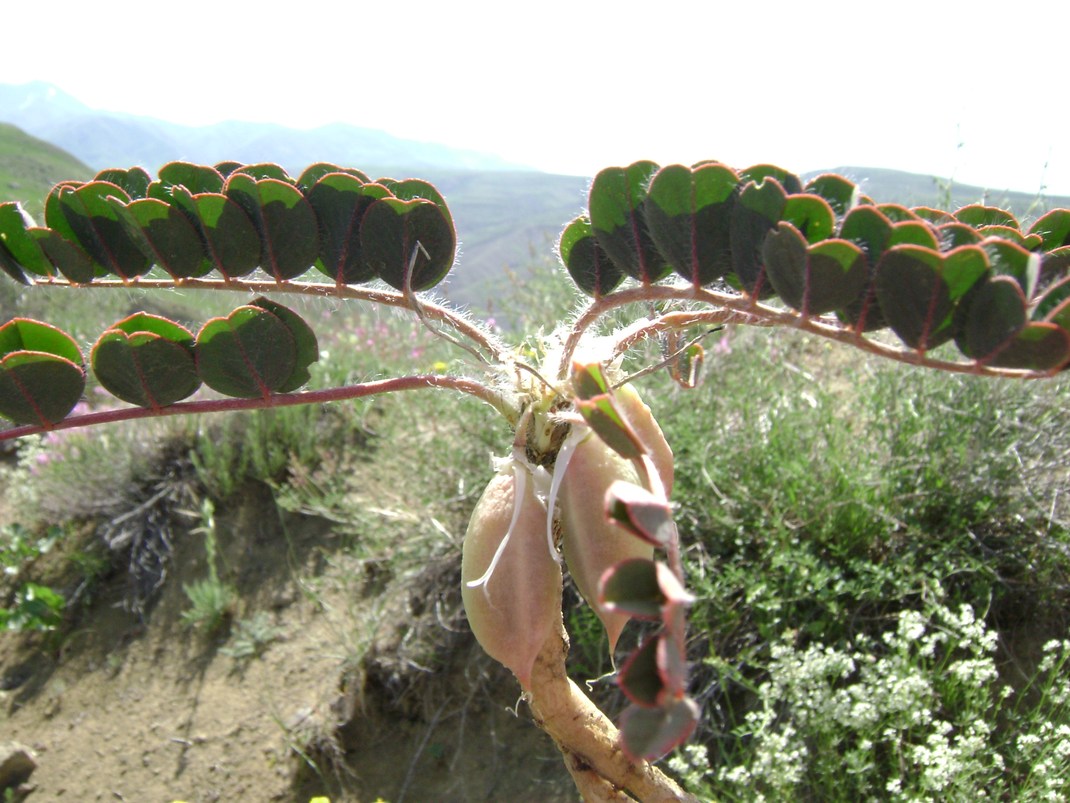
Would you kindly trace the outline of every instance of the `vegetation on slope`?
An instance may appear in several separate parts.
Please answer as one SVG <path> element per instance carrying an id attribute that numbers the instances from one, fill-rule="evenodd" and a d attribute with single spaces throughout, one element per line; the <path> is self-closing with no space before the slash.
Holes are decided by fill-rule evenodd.
<path id="1" fill-rule="evenodd" d="M 660 377 L 647 380 L 649 398 L 678 454 L 677 492 L 695 605 L 689 657 L 698 666 L 696 696 L 705 703 L 707 729 L 670 764 L 696 791 L 729 799 L 943 799 L 989 791 L 1023 800 L 1065 795 L 1070 764 L 1070 692 L 1066 679 L 1070 536 L 1062 459 L 1070 446 L 1061 427 L 1067 379 L 1013 385 L 989 379 L 932 375 L 846 353 L 793 332 L 729 331 L 707 342 L 709 382 L 687 393 Z M 368 794 L 343 771 L 358 758 L 359 704 L 382 696 L 427 728 L 396 790 L 440 755 L 422 753 L 450 701 L 448 686 L 427 681 L 449 665 L 462 645 L 456 601 L 456 537 L 488 470 L 483 456 L 504 450 L 508 438 L 479 406 L 416 396 L 377 402 L 266 413 L 214 423 L 111 429 L 21 443 L 5 468 L 2 503 L 7 624 L 17 631 L 42 631 L 29 645 L 62 657 L 80 624 L 95 613 L 94 583 L 130 581 L 129 608 L 151 625 L 172 564 L 193 542 L 203 578 L 181 585 L 189 606 L 181 618 L 207 638 L 205 656 L 257 661 L 276 639 L 271 625 L 255 617 L 271 606 L 248 580 L 257 570 L 256 526 L 246 542 L 216 549 L 216 521 L 252 482 L 261 490 L 255 510 L 270 519 L 280 510 L 318 517 L 333 534 L 315 549 L 322 562 L 301 562 L 296 587 L 314 589 L 332 561 L 368 570 L 361 600 L 390 609 L 391 648 L 353 650 L 346 658 L 340 718 L 321 720 L 319 739 L 296 742 L 293 751 L 332 794 Z M 337 306 L 320 313 L 337 317 L 317 368 L 335 383 L 392 374 L 402 362 L 436 369 L 456 357 L 414 321 Z M 589 611 L 577 602 L 570 613 L 578 669 L 596 678 L 612 668 Z M 560 316 L 561 287 L 536 284 L 521 299 L 524 329 Z M 22 690 L 13 716 L 43 689 L 19 666 L 4 666 L 4 686 Z M 613 688 L 601 684 L 595 693 L 617 711 Z M 374 595 L 404 583 L 403 602 Z M 140 305 L 136 290 L 123 290 L 117 303 Z M 446 695 L 437 711 L 428 701 Z"/>
<path id="2" fill-rule="evenodd" d="M 66 151 L 26 133 L 12 124 L 0 123 L 0 201 L 21 201 L 32 216 L 38 216 L 42 209 L 41 203 L 51 187 L 63 179 L 89 180 L 95 172 Z"/>
<path id="3" fill-rule="evenodd" d="M 719 799 L 858 799 L 858 795 L 937 799 L 995 789 L 1021 800 L 1066 793 L 1070 756 L 1061 748 L 1070 719 L 1062 675 L 1070 610 L 1070 515 L 1062 456 L 1070 447 L 1059 421 L 1070 387 L 1065 379 L 1023 384 L 927 373 L 838 349 L 794 333 L 730 329 L 707 343 L 707 382 L 686 392 L 659 376 L 647 378 L 645 392 L 677 453 L 676 501 L 696 603 L 689 638 L 706 729 L 669 764 L 697 791 Z M 299 563 L 296 588 L 323 588 L 339 580 L 330 567 L 360 567 L 361 604 L 344 627 L 356 634 L 374 609 L 379 639 L 361 638 L 342 667 L 341 718 L 325 718 L 293 745 L 300 793 L 330 791 L 337 798 L 437 793 L 415 779 L 433 777 L 448 733 L 473 714 L 467 694 L 491 695 L 487 662 L 479 663 L 480 686 L 453 688 L 442 673 L 461 662 L 472 673 L 470 637 L 460 637 L 456 585 L 459 532 L 490 469 L 484 457 L 501 451 L 509 437 L 479 405 L 417 394 L 379 402 L 272 412 L 146 431 L 114 428 L 23 443 L 5 472 L 3 517 L 9 546 L 48 538 L 48 557 L 14 558 L 4 591 L 8 609 L 18 608 L 26 582 L 55 588 L 67 601 L 37 640 L 56 653 L 92 614 L 94 595 L 77 591 L 88 576 L 112 584 L 152 557 L 135 559 L 116 522 L 143 521 L 160 486 L 142 482 L 181 464 L 194 498 L 210 498 L 225 522 L 250 479 L 272 490 L 258 502 L 322 520 L 332 536 L 317 549 L 323 560 Z M 349 326 L 334 326 L 317 369 L 336 381 L 382 376 L 404 359 L 432 366 L 455 356 L 413 321 L 345 310 Z M 211 654 L 257 662 L 277 648 L 271 622 L 256 624 L 255 614 L 276 610 L 242 578 L 256 565 L 235 557 L 264 551 L 251 542 L 228 545 L 215 580 L 248 593 L 220 613 L 186 590 L 189 620 L 212 617 Z M 393 777 L 372 788 L 346 774 L 364 758 L 372 699 L 378 724 L 416 722 L 420 734 Z M 612 668 L 592 612 L 574 596 L 569 615 L 576 674 L 597 678 Z M 555 315 L 569 302 L 564 288 L 542 279 L 529 288 L 519 315 Z M 204 517 L 171 530 L 173 542 L 196 556 Z M 142 590 L 146 621 L 152 625 L 155 596 L 165 592 L 142 577 L 128 588 Z M 622 706 L 613 685 L 602 682 L 592 692 L 613 712 Z M 624 632 L 622 650 L 641 636 L 637 629 Z M 97 566 L 95 576 L 56 567 Z M 843 756 L 855 763 L 845 783 Z M 81 493 L 59 495 L 76 480 Z"/>

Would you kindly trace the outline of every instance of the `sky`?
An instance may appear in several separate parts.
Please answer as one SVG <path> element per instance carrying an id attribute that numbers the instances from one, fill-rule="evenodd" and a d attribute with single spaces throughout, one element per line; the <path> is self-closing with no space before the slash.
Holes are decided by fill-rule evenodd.
<path id="1" fill-rule="evenodd" d="M 665 165 L 716 159 L 738 168 L 768 161 L 797 172 L 851 165 L 900 169 L 990 188 L 1070 195 L 1070 136 L 1065 35 L 1070 8 L 1056 2 L 914 2 L 720 2 L 705 0 L 487 2 L 402 0 L 260 3 L 191 0 L 175 3 L 52 0 L 49 4 L 8 4 L 4 12 L 3 83 L 48 80 L 90 106 L 198 125 L 228 119 L 275 122 L 304 129 L 338 121 L 493 154 L 548 172 L 591 176 L 603 167 L 648 158 Z"/>

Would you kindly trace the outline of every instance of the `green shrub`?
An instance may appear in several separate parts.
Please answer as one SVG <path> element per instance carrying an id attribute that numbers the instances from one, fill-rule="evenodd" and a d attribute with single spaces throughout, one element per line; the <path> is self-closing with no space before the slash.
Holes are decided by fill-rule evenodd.
<path id="1" fill-rule="evenodd" d="M 187 625 L 197 629 L 207 636 L 215 635 L 229 622 L 238 599 L 236 589 L 220 580 L 217 565 L 217 538 L 213 503 L 206 499 L 201 506 L 201 525 L 193 531 L 204 536 L 205 549 L 208 578 L 182 586 L 191 606 L 182 614 L 182 621 Z"/>
<path id="2" fill-rule="evenodd" d="M 64 597 L 52 588 L 34 583 L 25 583 L 15 592 L 13 604 L 9 608 L 0 609 L 0 628 L 15 631 L 51 631 L 56 629 L 61 621 L 65 605 Z"/>
<path id="3" fill-rule="evenodd" d="M 697 662 L 695 692 L 705 703 L 708 726 L 698 740 L 674 759 L 677 771 L 718 800 L 964 799 L 999 787 L 1007 799 L 1046 799 L 1051 781 L 1068 770 L 1056 735 L 1070 727 L 1059 670 L 1065 658 L 1059 651 L 1039 665 L 1021 660 L 1031 689 L 1011 694 L 995 670 L 1007 655 L 991 651 L 1000 630 L 1026 620 L 1048 633 L 1066 633 L 1070 555 L 1065 510 L 1067 436 L 1059 430 L 1068 387 L 1063 379 L 1042 386 L 927 373 L 853 357 L 851 362 L 806 338 L 788 336 L 775 340 L 732 331 L 727 342 L 710 347 L 707 382 L 687 394 L 658 379 L 650 399 L 677 454 L 676 503 L 694 604 L 689 655 Z M 851 694 L 876 717 L 867 725 L 834 713 L 829 706 Z M 884 704 L 925 719 L 910 729 Z M 941 646 L 925 655 L 923 632 Z M 911 689 L 925 691 L 917 700 L 905 695 Z M 984 618 L 970 619 L 966 611 L 984 611 Z M 1048 753 L 1029 754 L 1040 743 Z M 1027 723 L 1017 732 L 1008 723 Z"/>

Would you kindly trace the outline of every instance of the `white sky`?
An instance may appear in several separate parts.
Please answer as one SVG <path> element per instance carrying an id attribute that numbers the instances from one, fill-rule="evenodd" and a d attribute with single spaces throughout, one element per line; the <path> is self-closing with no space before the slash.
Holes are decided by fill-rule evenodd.
<path id="1" fill-rule="evenodd" d="M 797 172 L 852 164 L 936 174 L 991 188 L 1070 194 L 1070 114 L 1067 103 L 1069 6 L 1061 2 L 871 2 L 663 0 L 600 2 L 546 0 L 531 3 L 401 0 L 259 3 L 193 0 L 166 2 L 57 2 L 4 7 L 1 81 L 14 84 L 36 79 L 52 82 L 91 106 L 196 124 L 228 119 L 271 121 L 302 128 L 339 121 L 492 153 L 551 172 L 592 175 L 602 167 L 647 158 L 666 164 L 716 158 L 737 167 L 769 161 Z"/>

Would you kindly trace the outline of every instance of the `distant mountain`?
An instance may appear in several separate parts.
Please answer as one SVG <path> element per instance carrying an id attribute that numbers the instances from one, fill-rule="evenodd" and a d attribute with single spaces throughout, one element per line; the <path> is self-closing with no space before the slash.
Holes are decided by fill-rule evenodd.
<path id="1" fill-rule="evenodd" d="M 429 171 L 425 177 L 438 187 L 448 202 L 456 225 L 460 247 L 460 259 L 444 290 L 451 299 L 479 306 L 502 293 L 506 267 L 519 268 L 532 264 L 535 260 L 557 262 L 553 255 L 557 239 L 565 225 L 583 211 L 586 205 L 589 179 L 533 172 L 471 172 Z"/>
<path id="2" fill-rule="evenodd" d="M 70 119 L 78 115 L 86 115 L 96 113 L 93 109 L 51 84 L 39 81 L 18 85 L 0 84 L 0 117 L 8 121 L 23 120 L 35 120 L 43 124 Z"/>
<path id="3" fill-rule="evenodd" d="M 229 121 L 201 127 L 191 127 L 142 116 L 92 109 L 53 85 L 42 81 L 19 85 L 0 85 L 0 119 L 69 151 L 94 168 L 140 165 L 151 170 L 176 159 L 209 165 L 228 159 L 250 163 L 272 161 L 296 173 L 313 162 L 326 161 L 355 166 L 367 172 L 382 174 L 399 170 L 421 171 L 433 168 L 479 170 L 516 170 L 524 168 L 495 156 L 438 144 L 397 138 L 382 131 L 334 123 L 307 131 L 272 124 Z"/>
<path id="4" fill-rule="evenodd" d="M 152 173 L 169 161 L 181 159 L 210 164 L 225 160 L 280 163 L 295 175 L 312 162 L 327 161 L 357 167 L 375 176 L 420 177 L 434 182 L 449 202 L 458 231 L 461 257 L 444 290 L 452 300 L 478 307 L 502 292 L 506 267 L 523 268 L 537 258 L 548 258 L 563 227 L 585 208 L 589 178 L 546 174 L 514 167 L 495 157 L 436 144 L 399 139 L 384 132 L 338 124 L 305 132 L 269 124 L 227 122 L 201 128 L 181 126 L 145 117 L 96 111 L 50 84 L 39 82 L 18 86 L 0 85 L 0 120 L 10 120 L 21 128 L 72 153 L 77 159 L 10 126 L 0 126 L 0 197 L 26 201 L 31 211 L 38 209 L 49 186 L 60 179 L 89 179 L 95 169 L 141 164 Z M 844 166 L 806 174 L 805 179 L 826 171 L 842 174 L 860 184 L 861 191 L 876 201 L 955 208 L 976 202 L 1010 209 L 1024 221 L 1055 207 L 1070 207 L 1070 197 L 1039 197 L 1030 193 L 994 192 L 929 176 L 876 168 Z"/>

